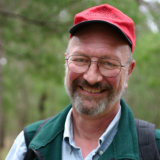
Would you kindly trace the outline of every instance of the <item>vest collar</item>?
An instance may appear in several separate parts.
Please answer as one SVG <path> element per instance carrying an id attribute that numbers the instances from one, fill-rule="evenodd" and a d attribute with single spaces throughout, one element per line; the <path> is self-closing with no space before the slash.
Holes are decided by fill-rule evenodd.
<path id="1" fill-rule="evenodd" d="M 117 160 L 126 159 L 139 160 L 139 154 L 138 141 L 137 132 L 136 130 L 134 118 L 131 110 L 124 101 L 125 100 L 121 99 L 121 105 L 122 109 L 121 116 L 119 124 L 117 133 L 114 138 L 110 146 L 109 147 L 100 158 L 99 160 L 104 160 L 104 158 L 112 159 L 113 158 Z"/>
<path id="2" fill-rule="evenodd" d="M 117 160 L 124 159 L 126 159 L 139 160 L 138 139 L 135 124 L 133 115 L 131 110 L 123 100 L 121 98 L 121 107 L 122 111 L 117 133 L 108 149 L 105 151 L 99 159 L 100 160 L 108 159 L 112 159 L 113 158 Z M 46 146 L 52 141 L 55 141 L 58 136 L 63 134 L 66 117 L 72 105 L 70 104 L 61 112 L 48 121 L 42 128 L 35 137 L 31 143 L 30 142 L 29 148 L 34 148 L 35 150 L 40 149 Z M 59 144 L 62 144 L 62 138 L 60 142 L 59 140 Z"/>

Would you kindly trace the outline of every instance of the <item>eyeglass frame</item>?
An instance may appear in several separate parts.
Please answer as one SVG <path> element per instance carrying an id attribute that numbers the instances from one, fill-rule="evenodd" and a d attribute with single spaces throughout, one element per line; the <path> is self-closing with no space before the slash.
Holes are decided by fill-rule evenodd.
<path id="1" fill-rule="evenodd" d="M 109 58 L 102 58 L 94 56 L 90 56 L 93 57 L 100 58 L 96 61 L 92 61 L 90 57 L 85 55 L 71 55 L 67 57 L 65 57 L 65 60 L 67 60 L 67 64 L 69 69 L 70 70 L 75 73 L 85 73 L 89 68 L 91 64 L 91 62 L 97 62 L 98 69 L 101 74 L 106 77 L 116 77 L 118 75 L 119 75 L 119 74 L 121 71 L 122 67 L 124 67 L 129 63 L 129 59 L 126 63 L 127 64 L 122 65 L 124 64 L 120 64 L 122 63 L 117 60 Z M 107 59 L 116 61 L 121 65 L 116 68 L 120 67 L 118 74 L 114 75 L 116 76 L 105 76 L 104 73 L 103 75 L 99 69 L 98 61 L 102 59 Z M 68 63 L 68 59 L 72 56 L 81 56 L 86 57 L 90 59 L 90 64 L 89 62 L 88 69 L 86 71 L 82 72 L 76 72 L 71 70 Z"/>

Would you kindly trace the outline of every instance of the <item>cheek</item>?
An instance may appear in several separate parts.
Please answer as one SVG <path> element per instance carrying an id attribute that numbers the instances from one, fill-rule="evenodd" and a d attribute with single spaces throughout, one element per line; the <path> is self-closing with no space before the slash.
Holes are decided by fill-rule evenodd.
<path id="1" fill-rule="evenodd" d="M 124 81 L 125 85 L 125 89 L 129 88 L 128 87 L 128 85 L 129 75 L 126 75 L 126 77 Z"/>
<path id="2" fill-rule="evenodd" d="M 115 76 L 117 77 L 109 77 L 111 78 L 107 77 L 105 78 L 106 82 L 111 86 L 114 88 L 118 88 L 117 87 L 119 84 L 120 80 L 120 76 Z"/>
<path id="3" fill-rule="evenodd" d="M 122 87 L 123 85 L 124 89 L 127 89 L 128 85 L 128 80 L 129 76 L 127 71 L 124 73 L 123 74 L 121 77 L 121 81 L 120 82 Z"/>
<path id="4" fill-rule="evenodd" d="M 73 81 L 80 77 L 82 74 L 71 72 L 73 71 L 68 70 L 66 73 L 68 81 L 69 84 L 72 85 Z"/>

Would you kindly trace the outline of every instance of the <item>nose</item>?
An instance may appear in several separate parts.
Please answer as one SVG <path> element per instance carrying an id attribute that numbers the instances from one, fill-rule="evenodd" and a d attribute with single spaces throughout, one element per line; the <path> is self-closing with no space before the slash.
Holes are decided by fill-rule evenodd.
<path id="1" fill-rule="evenodd" d="M 83 78 L 90 84 L 93 85 L 97 83 L 98 82 L 102 81 L 103 77 L 103 76 L 99 71 L 97 64 L 97 62 L 96 61 L 92 61 L 92 62 L 89 67 L 87 71 L 83 74 Z M 94 62 L 96 63 L 93 63 Z"/>

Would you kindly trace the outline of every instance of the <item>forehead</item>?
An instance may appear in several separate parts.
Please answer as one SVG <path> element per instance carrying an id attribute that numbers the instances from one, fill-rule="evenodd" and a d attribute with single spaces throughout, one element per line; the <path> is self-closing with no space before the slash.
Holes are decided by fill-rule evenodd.
<path id="1" fill-rule="evenodd" d="M 105 56 L 113 57 L 116 56 L 120 58 L 121 57 L 125 55 L 128 55 L 129 51 L 129 46 L 127 42 L 123 38 L 117 31 L 112 29 L 112 28 L 102 25 L 92 25 L 94 26 L 89 26 L 84 29 L 81 30 L 74 35 L 73 36 L 70 41 L 69 50 L 69 54 L 84 54 L 90 56 L 104 57 Z"/>

